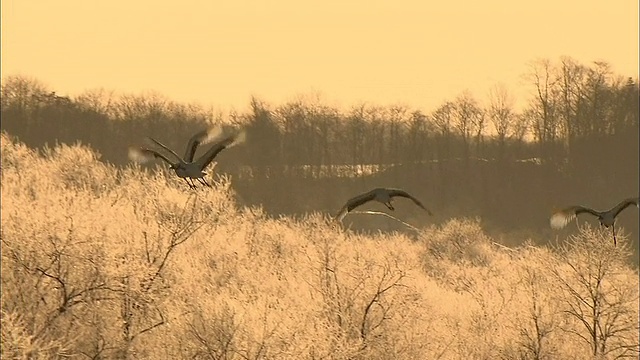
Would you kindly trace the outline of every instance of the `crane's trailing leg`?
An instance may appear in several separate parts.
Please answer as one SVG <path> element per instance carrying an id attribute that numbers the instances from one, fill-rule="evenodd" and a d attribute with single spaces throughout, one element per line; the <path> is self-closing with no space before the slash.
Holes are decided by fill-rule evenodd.
<path id="1" fill-rule="evenodd" d="M 385 203 L 385 204 L 389 209 L 393 211 L 395 210 L 391 203 L 392 202 L 387 202 L 389 203 Z"/>
<path id="2" fill-rule="evenodd" d="M 614 246 L 617 246 L 617 243 L 615 231 L 615 227 L 616 226 L 612 225 L 612 230 L 614 242 Z"/>
<path id="3" fill-rule="evenodd" d="M 188 184 L 189 188 L 193 189 L 193 185 L 185 178 L 183 178 L 186 183 Z"/>

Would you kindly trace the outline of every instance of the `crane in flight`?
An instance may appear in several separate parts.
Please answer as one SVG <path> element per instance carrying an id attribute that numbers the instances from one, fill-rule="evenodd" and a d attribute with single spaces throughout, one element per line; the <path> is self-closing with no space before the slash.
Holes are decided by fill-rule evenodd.
<path id="1" fill-rule="evenodd" d="M 198 180 L 202 185 L 211 186 L 204 177 L 208 174 L 204 170 L 222 150 L 243 142 L 245 139 L 245 135 L 244 131 L 225 136 L 214 144 L 209 150 L 194 161 L 193 159 L 198 146 L 219 139 L 222 132 L 220 128 L 213 128 L 201 131 L 192 136 L 187 145 L 184 157 L 182 158 L 174 151 L 155 139 L 149 138 L 153 142 L 171 154 L 174 159 L 173 161 L 163 154 L 153 149 L 145 148 L 135 148 L 133 147 L 129 149 L 129 158 L 134 161 L 144 163 L 157 158 L 161 159 L 170 165 L 170 169 L 174 170 L 177 176 L 185 180 L 191 189 L 197 188 L 193 180 L 194 179 Z"/>
<path id="2" fill-rule="evenodd" d="M 624 209 L 631 205 L 636 205 L 636 207 L 640 207 L 639 202 L 639 197 L 629 198 L 622 201 L 611 209 L 604 211 L 599 211 L 583 206 L 571 206 L 556 212 L 550 217 L 550 226 L 555 229 L 560 229 L 564 227 L 581 213 L 588 213 L 597 217 L 601 226 L 607 228 L 611 227 L 614 241 L 614 245 L 617 245 L 615 230 L 615 218 Z"/>
<path id="3" fill-rule="evenodd" d="M 431 211 L 424 207 L 424 205 L 417 199 L 405 191 L 400 189 L 390 188 L 376 188 L 368 192 L 356 196 L 348 200 L 335 217 L 336 220 L 341 221 L 350 211 L 359 206 L 373 200 L 377 201 L 383 204 L 392 211 L 395 210 L 392 204 L 392 199 L 395 197 L 402 197 L 410 199 L 418 206 L 426 211 L 430 215 L 432 215 Z"/>

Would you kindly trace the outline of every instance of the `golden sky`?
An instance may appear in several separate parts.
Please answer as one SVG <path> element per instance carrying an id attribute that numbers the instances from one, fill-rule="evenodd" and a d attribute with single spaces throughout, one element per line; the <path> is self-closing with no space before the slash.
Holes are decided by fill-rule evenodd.
<path id="1" fill-rule="evenodd" d="M 377 0 L 333 0 L 311 1 L 289 0 L 211 0 L 153 1 L 21 0 L 2 2 L 2 76 L 20 74 L 37 78 L 61 95 L 76 96 L 86 89 L 103 88 L 120 92 L 156 91 L 178 101 L 245 109 L 252 95 L 276 105 L 302 94 L 317 92 L 330 104 L 346 106 L 363 101 L 381 105 L 401 103 L 429 111 L 467 89 L 482 100 L 494 84 L 501 82 L 508 86 L 522 102 L 527 93 L 526 82 L 521 78 L 532 60 L 545 57 L 554 61 L 567 54 L 585 65 L 598 59 L 609 62 L 617 74 L 638 78 L 638 0 L 544 0 L 530 1 L 496 0 L 471 1 Z"/>

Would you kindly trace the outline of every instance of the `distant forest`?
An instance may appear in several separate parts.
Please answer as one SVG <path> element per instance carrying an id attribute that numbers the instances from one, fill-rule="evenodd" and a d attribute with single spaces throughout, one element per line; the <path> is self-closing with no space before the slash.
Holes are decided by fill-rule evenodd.
<path id="1" fill-rule="evenodd" d="M 224 152 L 216 159 L 215 173 L 228 173 L 242 205 L 263 206 L 271 214 L 299 214 L 312 211 L 335 212 L 347 198 L 376 186 L 401 187 L 419 197 L 435 214 L 434 218 L 422 217 L 408 205 L 399 207 L 396 213 L 419 227 L 444 221 L 449 217 L 478 216 L 491 228 L 506 233 L 536 234 L 545 241 L 556 237 L 547 224 L 551 210 L 568 205 L 581 204 L 605 210 L 624 198 L 638 195 L 639 169 L 639 87 L 637 78 L 614 74 L 606 62 L 582 64 L 568 56 L 554 61 L 543 59 L 532 63 L 526 76 L 533 94 L 522 111 L 514 109 L 514 100 L 508 89 L 495 86 L 483 104 L 470 92 L 464 92 L 427 113 L 402 106 L 378 106 L 366 104 L 340 110 L 313 99 L 302 98 L 275 106 L 253 97 L 248 113 L 223 113 L 198 105 L 177 103 L 157 94 L 116 94 L 104 89 L 88 91 L 74 98 L 60 96 L 36 79 L 15 75 L 3 78 L 1 92 L 1 129 L 33 148 L 60 143 L 89 145 L 100 153 L 103 161 L 119 166 L 128 165 L 127 148 L 144 144 L 144 137 L 153 137 L 182 154 L 186 141 L 197 131 L 213 124 L 229 125 L 247 129 L 247 143 Z M 638 233 L 637 209 L 622 213 L 620 224 L 636 238 Z M 362 228 L 380 228 L 375 219 L 353 215 L 350 220 Z M 522 235 L 504 242 L 522 241 Z"/>

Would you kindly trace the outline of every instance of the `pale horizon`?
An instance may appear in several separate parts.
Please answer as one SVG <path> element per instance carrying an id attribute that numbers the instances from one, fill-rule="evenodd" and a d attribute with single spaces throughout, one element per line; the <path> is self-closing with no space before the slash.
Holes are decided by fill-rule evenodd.
<path id="1" fill-rule="evenodd" d="M 532 61 L 543 58 L 556 62 L 563 56 L 568 56 L 585 65 L 598 61 L 608 61 L 615 75 L 638 78 L 638 1 L 567 1 L 558 3 L 547 0 L 529 4 L 518 4 L 503 0 L 493 0 L 479 4 L 442 3 L 434 7 L 419 1 L 384 2 L 380 1 L 324 2 L 312 6 L 289 0 L 264 3 L 247 0 L 221 4 L 188 0 L 177 7 L 168 2 L 85 2 L 77 0 L 65 0 L 56 2 L 2 2 L 2 76 L 25 75 L 37 79 L 59 94 L 74 97 L 88 90 L 102 88 L 120 93 L 158 92 L 172 100 L 222 108 L 246 109 L 252 96 L 277 105 L 302 95 L 319 94 L 324 102 L 342 107 L 364 102 L 378 105 L 401 104 L 428 111 L 468 89 L 480 102 L 485 99 L 491 86 L 505 84 L 521 106 L 530 90 L 522 78 Z"/>

